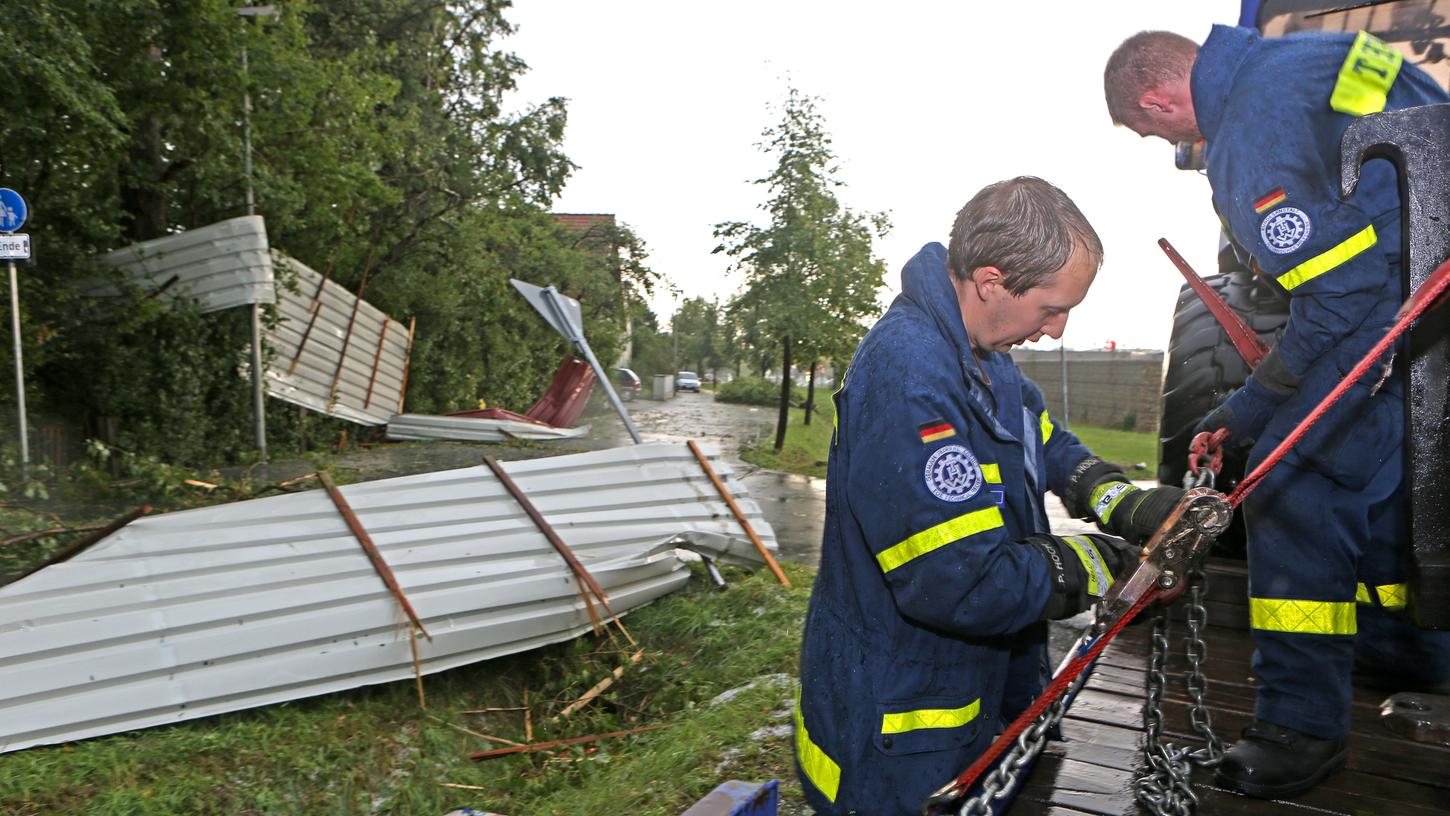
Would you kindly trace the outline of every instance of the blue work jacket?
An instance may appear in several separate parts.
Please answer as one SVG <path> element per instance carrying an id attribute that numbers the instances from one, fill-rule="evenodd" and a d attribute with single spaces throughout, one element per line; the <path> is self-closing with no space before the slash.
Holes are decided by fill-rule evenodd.
<path id="1" fill-rule="evenodd" d="M 1020 540 L 1047 527 L 1043 493 L 1064 491 L 1069 472 L 1090 452 L 1048 416 L 1040 390 L 1023 376 L 1006 353 L 974 358 L 940 243 L 926 245 L 902 270 L 903 292 L 858 347 L 836 401 L 837 423 L 828 466 L 827 509 L 822 554 L 805 626 L 796 725 L 797 761 L 810 805 L 822 813 L 919 813 L 924 798 L 960 773 L 1042 689 L 1048 670 L 1042 615 L 1050 594 L 1048 567 L 1036 549 Z"/>
<path id="2" fill-rule="evenodd" d="M 1282 439 L 1385 333 L 1404 297 L 1400 276 L 1400 206 L 1395 168 L 1385 159 L 1365 163 L 1356 192 L 1348 200 L 1340 197 L 1340 144 L 1345 129 L 1358 115 L 1450 100 L 1429 75 L 1404 62 L 1396 50 L 1367 35 L 1305 33 L 1267 39 L 1250 29 L 1216 25 L 1200 50 L 1190 81 L 1198 125 L 1206 140 L 1207 171 L 1215 207 L 1234 238 L 1290 296 L 1290 317 L 1276 350 L 1290 372 L 1303 378 L 1293 395 L 1274 394 L 1250 377 L 1250 384 L 1230 398 L 1236 414 L 1267 417 L 1264 427 L 1248 429 L 1264 443 Z M 1370 399 L 1369 391 L 1380 372 L 1374 370 L 1299 445 L 1290 457 L 1352 489 L 1362 487 L 1403 438 L 1402 385 L 1393 377 L 1384 385 L 1383 399 Z M 1254 400 L 1278 405 L 1244 405 Z"/>

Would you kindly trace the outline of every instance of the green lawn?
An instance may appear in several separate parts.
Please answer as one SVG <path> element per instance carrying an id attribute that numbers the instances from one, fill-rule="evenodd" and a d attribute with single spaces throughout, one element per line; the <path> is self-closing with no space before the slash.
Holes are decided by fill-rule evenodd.
<path id="1" fill-rule="evenodd" d="M 828 396 L 823 395 L 823 399 L 817 405 L 818 410 L 812 417 L 810 425 L 804 425 L 804 410 L 791 408 L 784 448 L 778 452 L 774 450 L 774 431 L 753 445 L 741 451 L 742 460 L 767 469 L 792 472 L 825 478 L 828 453 L 833 431 L 834 406 Z"/>
<path id="2" fill-rule="evenodd" d="M 751 575 L 727 568 L 730 589 L 718 592 L 697 568 L 687 587 L 624 619 L 646 656 L 602 696 L 566 721 L 558 712 L 627 659 L 631 646 L 591 637 L 426 677 L 427 709 L 420 708 L 413 681 L 396 682 L 158 728 L 0 755 L 0 812 L 9 816 L 159 814 L 387 814 L 437 816 L 464 806 L 518 816 L 545 814 L 678 814 L 723 780 L 782 781 L 783 813 L 805 812 L 793 769 L 789 725 L 802 623 L 814 573 L 807 568 L 786 564 L 793 587 L 781 587 L 765 569 Z M 534 741 L 551 740 L 651 725 L 667 725 L 663 730 L 547 752 L 472 762 L 467 753 L 499 747 L 463 729 L 521 742 L 526 738 L 522 711 L 464 714 L 471 709 L 529 706 Z M 771 675 L 786 675 L 777 682 L 763 682 L 719 705 L 709 704 L 720 693 Z"/>
<path id="3" fill-rule="evenodd" d="M 810 426 L 803 425 L 803 411 L 792 408 L 784 448 L 779 452 L 774 451 L 774 434 L 741 451 L 741 456 L 747 462 L 764 468 L 824 477 L 832 432 L 833 404 L 825 399 Z M 1153 479 L 1157 466 L 1158 444 L 1157 435 L 1082 425 L 1070 428 L 1098 457 L 1123 465 L 1131 479 Z M 1145 468 L 1133 467 L 1141 463 Z"/>

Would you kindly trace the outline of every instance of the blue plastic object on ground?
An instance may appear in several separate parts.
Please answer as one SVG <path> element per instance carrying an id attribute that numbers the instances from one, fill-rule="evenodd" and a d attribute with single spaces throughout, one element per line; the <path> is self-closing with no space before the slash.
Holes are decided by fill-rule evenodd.
<path id="1" fill-rule="evenodd" d="M 732 780 L 721 784 L 687 810 L 680 816 L 777 816 L 779 798 L 778 781 L 773 780 L 763 783 L 750 783 Z"/>

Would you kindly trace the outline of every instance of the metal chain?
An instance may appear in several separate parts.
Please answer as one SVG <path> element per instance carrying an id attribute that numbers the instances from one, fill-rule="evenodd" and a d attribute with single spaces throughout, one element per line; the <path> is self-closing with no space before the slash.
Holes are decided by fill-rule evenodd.
<path id="1" fill-rule="evenodd" d="M 1072 683 L 1017 739 L 1012 748 L 1007 750 L 994 769 L 984 777 L 980 785 L 981 791 L 978 795 L 964 799 L 957 812 L 958 816 L 991 816 L 993 802 L 1007 798 L 1016 790 L 1020 776 L 1043 751 L 1049 740 L 1048 735 L 1061 721 L 1067 712 L 1068 701 L 1073 699 L 1087 681 L 1091 672 L 1084 670 Z M 1093 638 L 1100 637 L 1108 627 L 1102 617 L 1103 611 L 1100 606 L 1094 606 L 1095 622 L 1091 628 Z M 1080 648 L 1086 648 L 1091 641 L 1080 642 Z"/>
<path id="2" fill-rule="evenodd" d="M 1145 736 L 1144 754 L 1149 770 L 1134 783 L 1135 799 L 1156 816 L 1191 816 L 1200 802 L 1190 783 L 1192 766 L 1212 767 L 1220 761 L 1224 750 L 1222 740 L 1212 731 L 1211 714 L 1204 702 L 1207 683 L 1201 668 L 1207 652 L 1201 631 L 1207 622 L 1207 612 L 1202 602 L 1207 578 L 1196 563 L 1189 573 L 1188 632 L 1185 642 L 1189 671 L 1184 681 L 1191 701 L 1190 722 L 1194 731 L 1204 739 L 1205 747 L 1193 749 L 1164 742 L 1162 738 L 1163 721 L 1162 694 L 1167 681 L 1163 669 L 1169 645 L 1170 622 L 1166 606 L 1159 606 L 1155 611 L 1146 686 L 1144 713 Z"/>

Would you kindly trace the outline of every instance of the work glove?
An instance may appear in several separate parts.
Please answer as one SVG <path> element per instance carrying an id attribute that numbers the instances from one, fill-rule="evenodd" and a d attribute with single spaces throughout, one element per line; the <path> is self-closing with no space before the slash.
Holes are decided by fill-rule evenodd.
<path id="1" fill-rule="evenodd" d="M 1102 530 L 1141 545 L 1156 531 L 1183 496 L 1184 490 L 1174 487 L 1142 489 L 1132 485 L 1120 467 L 1095 457 L 1089 457 L 1078 463 L 1069 475 L 1064 501 L 1072 517 L 1098 522 Z"/>
<path id="2" fill-rule="evenodd" d="M 1136 567 L 1141 557 L 1141 549 L 1109 535 L 1092 534 L 1063 537 L 1040 533 L 1028 537 L 1023 543 L 1035 548 L 1045 561 L 1050 575 L 1052 591 L 1041 617 L 1046 620 L 1067 618 L 1082 612 L 1104 595 L 1113 582 Z"/>
<path id="3" fill-rule="evenodd" d="M 1195 428 L 1195 434 L 1227 428 L 1229 432 L 1228 440 L 1236 446 L 1247 446 L 1261 435 L 1278 406 L 1296 391 L 1302 377 L 1291 372 L 1283 362 L 1276 347 L 1265 356 L 1243 386 L 1230 395 L 1228 399 L 1203 418 Z"/>
<path id="4" fill-rule="evenodd" d="M 1182 488 L 1171 486 L 1143 489 L 1124 481 L 1100 483 L 1092 492 L 1093 515 L 1105 531 L 1122 537 L 1135 544 L 1142 545 L 1158 530 L 1186 493 Z"/>

